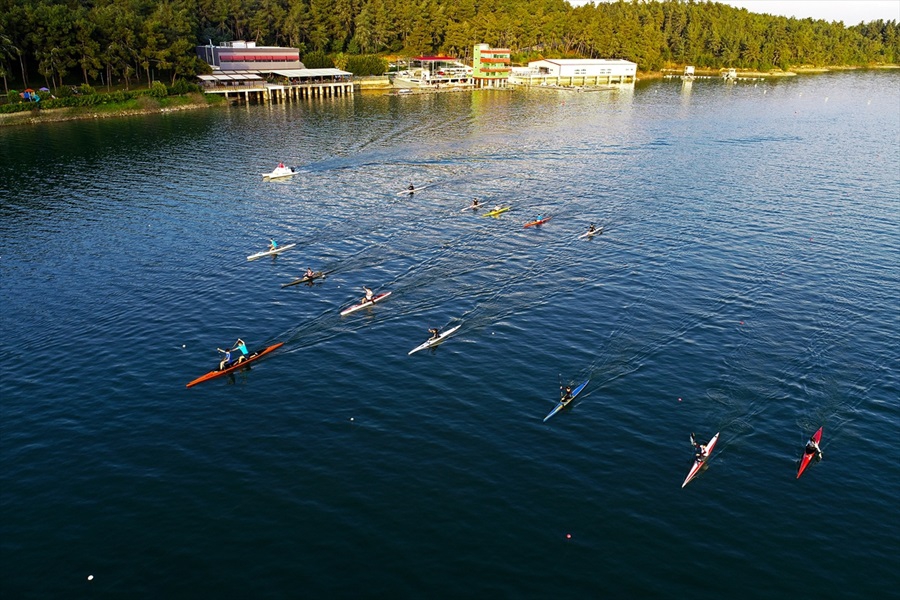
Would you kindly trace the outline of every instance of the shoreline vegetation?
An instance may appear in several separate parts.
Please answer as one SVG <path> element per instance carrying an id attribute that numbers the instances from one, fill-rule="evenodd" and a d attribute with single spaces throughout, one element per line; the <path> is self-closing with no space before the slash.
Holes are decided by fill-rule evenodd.
<path id="1" fill-rule="evenodd" d="M 737 69 L 738 78 L 784 77 L 790 73 L 817 72 L 847 68 L 863 68 L 900 63 L 900 24 L 895 20 L 878 20 L 847 27 L 842 22 L 772 16 L 712 1 L 680 0 L 623 0 L 572 5 L 567 1 L 511 0 L 478 4 L 367 0 L 338 8 L 292 0 L 198 2 L 191 0 L 135 3 L 129 0 L 99 0 L 87 3 L 68 0 L 25 0 L 8 3 L 0 15 L 0 72 L 4 93 L 0 99 L 0 125 L 182 110 L 216 104 L 215 100 L 176 99 L 201 90 L 196 76 L 213 72 L 203 48 L 243 41 L 261 47 L 295 48 L 303 68 L 336 68 L 354 75 L 359 90 L 390 89 L 390 82 L 362 79 L 367 76 L 384 77 L 414 56 L 448 56 L 471 65 L 474 42 L 508 50 L 512 64 L 523 65 L 542 59 L 604 58 L 628 60 L 637 65 L 639 80 L 682 75 L 668 70 L 679 65 L 694 65 L 696 77 L 714 77 L 726 69 Z M 227 56 L 232 67 L 251 68 L 255 60 L 239 54 Z"/>
<path id="2" fill-rule="evenodd" d="M 86 106 L 44 109 L 35 108 L 31 110 L 13 113 L 0 113 L 0 127 L 119 117 L 147 115 L 230 106 L 232 102 L 219 95 L 192 92 L 188 94 L 160 98 L 142 97 L 126 101 Z M 799 66 L 786 71 L 778 69 L 766 72 L 750 70 L 737 70 L 738 78 L 778 78 L 843 71 L 870 70 L 899 70 L 900 66 L 892 64 L 866 67 L 850 66 L 829 66 L 825 67 Z M 663 69 L 658 71 L 638 71 L 636 81 L 658 80 L 667 77 L 680 77 L 684 67 Z M 361 91 L 365 93 L 397 93 L 398 87 L 379 85 L 370 87 L 363 85 Z M 414 90 L 416 94 L 431 93 L 473 91 L 473 88 L 457 88 L 435 89 L 423 88 Z M 721 77 L 723 69 L 696 69 L 694 75 L 704 77 Z"/>

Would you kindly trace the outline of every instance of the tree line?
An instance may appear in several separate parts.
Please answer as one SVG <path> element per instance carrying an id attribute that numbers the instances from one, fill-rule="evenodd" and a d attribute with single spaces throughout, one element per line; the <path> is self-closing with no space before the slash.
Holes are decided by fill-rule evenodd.
<path id="1" fill-rule="evenodd" d="M 371 71 L 373 62 L 352 57 L 391 54 L 410 56 L 441 53 L 467 59 L 476 43 L 511 49 L 514 63 L 541 57 L 621 58 L 636 62 L 642 71 L 687 64 L 703 68 L 784 69 L 799 65 L 867 65 L 900 61 L 900 38 L 897 21 L 875 21 L 847 28 L 840 22 L 761 15 L 719 3 L 688 0 L 639 0 L 590 3 L 575 8 L 564 0 L 152 0 L 0 0 L 0 76 L 28 85 L 36 78 L 55 89 L 71 82 L 97 85 L 149 83 L 156 79 L 173 83 L 210 70 L 196 55 L 194 46 L 233 40 L 255 41 L 259 45 L 298 47 L 302 57 L 318 60 L 321 54 L 344 65 L 364 65 Z"/>

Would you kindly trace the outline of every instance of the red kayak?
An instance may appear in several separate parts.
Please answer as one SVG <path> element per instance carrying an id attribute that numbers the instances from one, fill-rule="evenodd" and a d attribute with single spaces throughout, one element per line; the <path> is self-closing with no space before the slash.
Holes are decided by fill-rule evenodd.
<path id="1" fill-rule="evenodd" d="M 203 382 L 235 371 L 241 368 L 275 350 L 284 344 L 280 342 L 250 355 L 246 359 L 239 362 L 235 362 L 224 369 L 212 371 L 186 384 L 188 388 Z"/>
<path id="2" fill-rule="evenodd" d="M 527 228 L 535 226 L 539 226 L 544 224 L 549 221 L 552 217 L 547 217 L 545 218 L 525 223 L 523 227 Z"/>
<path id="3" fill-rule="evenodd" d="M 705 453 L 700 459 L 695 459 L 690 470 L 681 487 L 683 488 L 698 474 L 700 470 L 707 462 L 716 444 L 720 434 L 717 432 L 706 445 L 705 449 Z"/>
<path id="4" fill-rule="evenodd" d="M 804 453 L 802 457 L 796 478 L 799 479 L 802 474 L 816 455 L 817 452 L 807 453 L 804 448 Z M 810 439 L 818 445 L 820 443 L 823 429 L 821 426 L 813 435 Z"/>

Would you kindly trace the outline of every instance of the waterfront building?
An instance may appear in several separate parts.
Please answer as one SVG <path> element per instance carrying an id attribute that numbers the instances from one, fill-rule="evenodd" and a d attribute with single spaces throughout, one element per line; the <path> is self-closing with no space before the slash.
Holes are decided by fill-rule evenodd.
<path id="1" fill-rule="evenodd" d="M 511 70 L 510 63 L 511 59 L 510 50 L 503 48 L 490 48 L 489 44 L 482 43 L 474 46 L 472 73 L 472 80 L 476 88 L 497 87 L 503 88 L 507 86 Z"/>
<path id="2" fill-rule="evenodd" d="M 205 93 L 219 94 L 245 101 L 253 100 L 264 102 L 305 98 L 348 95 L 353 93 L 352 73 L 334 68 L 306 69 L 300 60 L 298 48 L 258 46 L 253 41 L 230 41 L 218 45 L 197 46 L 197 55 L 207 62 L 213 70 L 212 74 L 198 76 Z"/>
<path id="3" fill-rule="evenodd" d="M 214 71 L 255 71 L 266 72 L 274 70 L 295 69 L 303 69 L 304 65 L 300 62 L 299 50 L 295 48 L 258 46 L 252 41 L 231 41 L 222 43 L 218 46 L 209 45 L 196 47 L 198 56 L 209 64 Z"/>
<path id="4" fill-rule="evenodd" d="M 616 84 L 634 84 L 636 75 L 637 64 L 631 61 L 616 59 L 546 59 L 529 62 L 528 68 L 512 68 L 510 83 L 525 85 L 552 85 L 565 87 L 611 85 Z"/>

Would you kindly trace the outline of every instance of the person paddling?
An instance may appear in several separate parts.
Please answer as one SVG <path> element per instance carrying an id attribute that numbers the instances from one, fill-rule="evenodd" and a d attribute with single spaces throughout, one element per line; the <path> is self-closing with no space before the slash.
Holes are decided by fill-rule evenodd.
<path id="1" fill-rule="evenodd" d="M 471 204 L 470 208 L 474 210 L 478 210 L 481 207 L 477 198 L 473 198 L 472 206 Z"/>
<path id="2" fill-rule="evenodd" d="M 694 433 L 692 431 L 691 436 L 691 443 L 694 447 L 695 459 L 698 463 L 704 460 L 706 456 L 706 446 L 702 444 L 697 441 Z"/>
<path id="3" fill-rule="evenodd" d="M 220 348 L 216 348 L 219 352 L 224 353 L 224 358 L 220 363 L 219 370 L 225 370 L 227 366 L 229 366 L 231 362 L 231 355 L 232 349 L 224 350 Z"/>
<path id="4" fill-rule="evenodd" d="M 270 243 L 268 249 L 269 251 L 273 251 L 277 249 L 277 244 L 275 240 L 274 239 L 270 239 Z"/>
<path id="5" fill-rule="evenodd" d="M 431 328 L 428 330 L 430 334 L 431 332 L 431 336 L 430 340 L 435 340 L 439 338 L 440 336 L 440 332 L 439 328 Z"/>
<path id="6" fill-rule="evenodd" d="M 365 296 L 362 301 L 363 302 L 370 302 L 374 303 L 374 294 L 372 290 L 367 287 L 363 286 L 363 288 L 365 292 Z"/>
<path id="7" fill-rule="evenodd" d="M 305 277 L 310 280 L 311 280 L 315 277 L 315 273 L 308 267 L 306 271 Z"/>
<path id="8" fill-rule="evenodd" d="M 563 389 L 563 393 L 561 398 L 561 402 L 567 402 L 572 400 L 572 387 L 567 385 Z"/>
<path id="9" fill-rule="evenodd" d="M 823 454 L 817 442 L 812 438 L 810 438 L 805 448 L 805 454 L 812 455 L 817 455 L 820 459 Z"/>
<path id="10" fill-rule="evenodd" d="M 243 340 L 239 338 L 235 343 L 233 350 L 238 350 L 241 352 L 241 356 L 238 358 L 238 362 L 241 362 L 247 359 L 248 355 L 248 351 L 245 344 Z"/>

